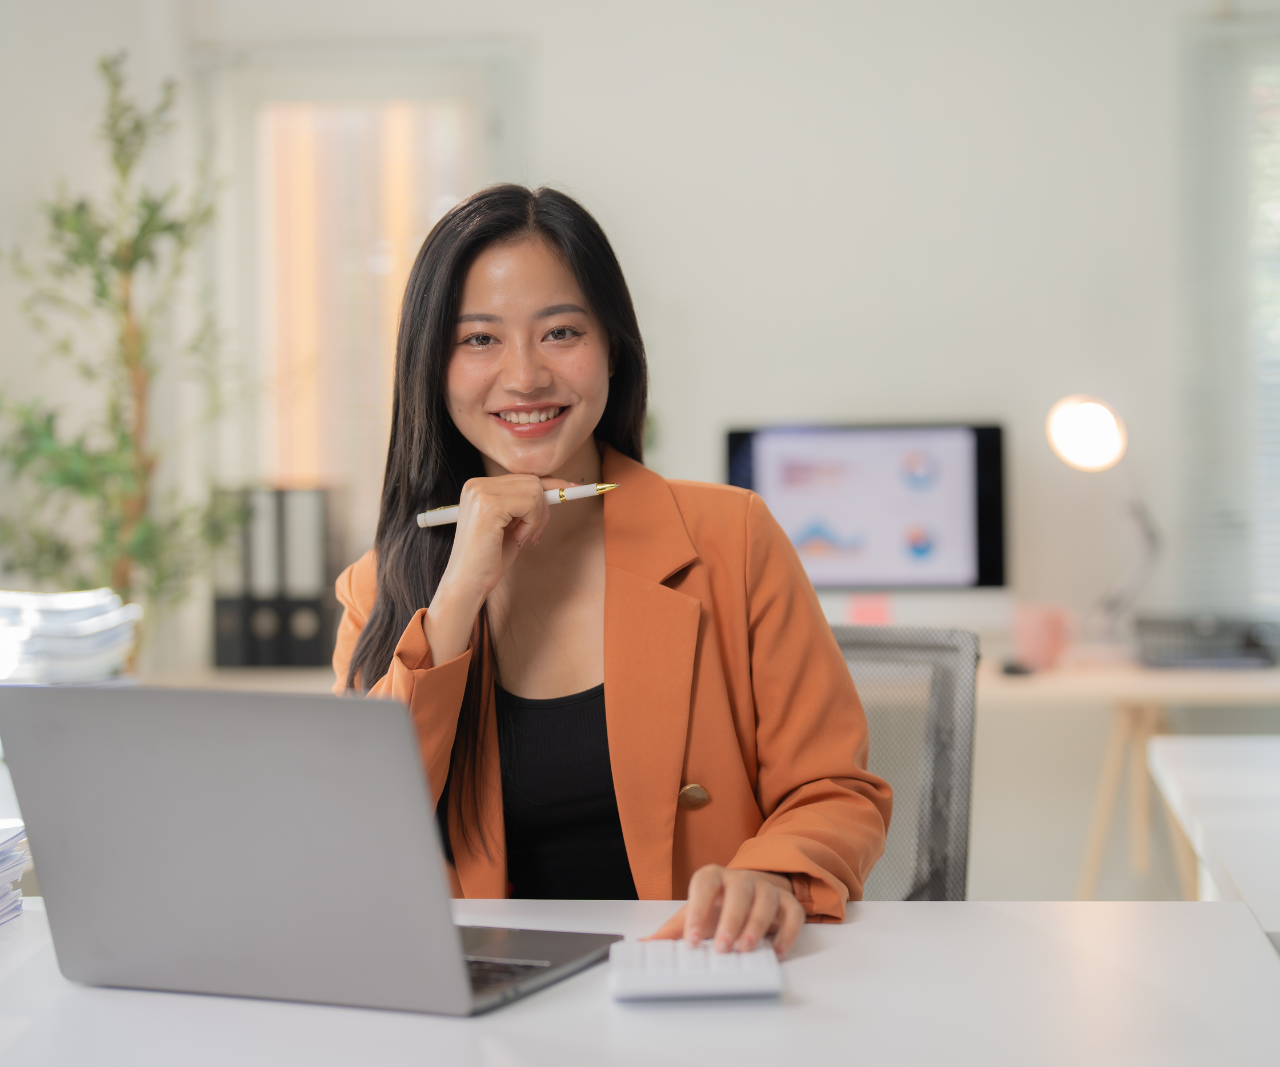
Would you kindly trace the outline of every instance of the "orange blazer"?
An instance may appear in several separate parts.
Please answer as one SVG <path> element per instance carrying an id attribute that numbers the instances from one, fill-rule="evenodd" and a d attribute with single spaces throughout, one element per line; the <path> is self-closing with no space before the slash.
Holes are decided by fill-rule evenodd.
<path id="1" fill-rule="evenodd" d="M 868 734 L 865 716 L 845 663 L 792 544 L 756 494 L 733 487 L 668 480 L 607 447 L 603 451 L 603 478 L 621 488 L 603 497 L 606 561 L 604 685 L 609 750 L 619 814 L 632 873 L 640 899 L 683 899 L 693 871 L 708 863 L 787 874 L 810 919 L 840 921 L 848 899 L 860 899 L 866 876 L 882 852 L 893 801 L 888 783 L 867 771 Z M 371 687 L 370 695 L 401 700 L 414 716 L 427 775 L 437 801 L 445 781 L 471 653 L 435 664 L 422 625 L 423 609 L 414 616 L 398 643 L 388 673 Z M 454 845 L 454 892 L 467 897 L 503 897 L 507 884 L 496 716 L 490 691 L 482 744 L 479 810 L 492 855 Z M 376 596 L 376 565 L 372 551 L 342 572 L 336 592 L 344 607 L 334 658 L 338 692 L 343 691 L 350 656 Z M 702 785 L 710 799 L 697 809 L 678 805 L 678 794 L 688 784 Z"/>

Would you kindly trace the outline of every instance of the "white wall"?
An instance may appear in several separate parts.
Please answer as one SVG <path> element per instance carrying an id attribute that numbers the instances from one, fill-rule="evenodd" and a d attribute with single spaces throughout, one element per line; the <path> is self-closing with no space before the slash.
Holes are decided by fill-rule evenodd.
<path id="1" fill-rule="evenodd" d="M 1086 606 L 1115 576 L 1134 547 L 1120 510 L 1127 480 L 1138 482 L 1174 543 L 1149 597 L 1166 602 L 1176 598 L 1182 306 L 1179 288 L 1179 31 L 1193 0 L 917 0 L 911 3 L 691 3 L 685 0 L 609 6 L 568 0 L 459 4 L 430 0 L 239 0 L 0 3 L 0 134 L 8 148 L 0 186 L 0 242 L 30 237 L 37 203 L 57 175 L 92 181 L 90 130 L 99 106 L 92 60 L 110 47 L 131 46 L 142 85 L 186 64 L 186 43 L 229 45 L 298 40 L 507 37 L 529 49 L 528 158 L 520 180 L 557 183 L 597 212 L 618 250 L 634 291 L 653 362 L 653 405 L 662 433 L 651 462 L 669 476 L 720 479 L 725 428 L 774 420 L 991 419 L 1009 427 L 1012 578 L 1019 596 Z M 1075 390 L 1114 400 L 1131 427 L 1132 455 L 1114 472 L 1094 477 L 1067 470 L 1048 452 L 1040 426 L 1051 401 Z M 7 306 L 0 383 L 30 385 L 29 344 L 15 339 Z"/>
<path id="2" fill-rule="evenodd" d="M 504 34 L 530 44 L 531 131 L 525 181 L 555 183 L 581 197 L 607 227 L 633 287 L 653 363 L 653 407 L 662 429 L 652 463 L 670 476 L 720 480 L 724 432 L 729 426 L 780 420 L 993 419 L 1010 428 L 1012 577 L 1020 596 L 1085 605 L 1114 578 L 1131 548 L 1120 510 L 1126 471 L 1091 477 L 1067 470 L 1049 453 L 1040 427 L 1049 405 L 1065 392 L 1086 391 L 1114 400 L 1130 424 L 1134 452 L 1128 462 L 1167 531 L 1177 535 L 1181 328 L 1178 286 L 1178 31 L 1183 4 L 1162 0 L 1116 4 L 1111 0 L 925 0 L 913 3 L 658 3 L 601 5 L 570 0 L 475 4 L 373 0 L 359 4 L 223 0 L 204 6 L 196 31 L 215 42 Z M 1175 594 L 1171 555 L 1151 595 L 1168 600 Z"/>

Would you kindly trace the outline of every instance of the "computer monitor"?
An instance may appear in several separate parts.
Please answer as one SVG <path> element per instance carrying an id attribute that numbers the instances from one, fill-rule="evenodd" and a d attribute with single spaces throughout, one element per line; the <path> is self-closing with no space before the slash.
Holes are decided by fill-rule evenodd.
<path id="1" fill-rule="evenodd" d="M 956 588 L 1005 585 L 1003 514 L 1002 434 L 1000 426 L 941 425 L 883 426 L 777 426 L 728 433 L 728 482 L 759 493 L 794 544 L 813 583 L 818 588 L 855 589 Z"/>

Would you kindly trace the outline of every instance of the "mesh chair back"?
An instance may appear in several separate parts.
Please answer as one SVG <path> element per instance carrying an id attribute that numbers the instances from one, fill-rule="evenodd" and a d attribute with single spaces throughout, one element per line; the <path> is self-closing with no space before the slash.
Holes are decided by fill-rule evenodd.
<path id="1" fill-rule="evenodd" d="M 857 688 L 870 725 L 869 769 L 887 780 L 894 790 L 894 808 L 884 854 L 871 873 L 864 889 L 864 900 L 963 900 L 965 895 L 978 636 L 962 630 L 900 627 L 834 626 L 834 632 Z"/>

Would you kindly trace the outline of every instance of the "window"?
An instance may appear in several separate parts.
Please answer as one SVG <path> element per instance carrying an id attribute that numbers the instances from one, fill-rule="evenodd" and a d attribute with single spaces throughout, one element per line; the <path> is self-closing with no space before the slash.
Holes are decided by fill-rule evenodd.
<path id="1" fill-rule="evenodd" d="M 218 167 L 228 185 L 219 216 L 219 318 L 226 337 L 226 379 L 242 383 L 241 399 L 219 425 L 212 464 L 223 484 L 329 490 L 338 556 L 349 561 L 373 544 L 389 428 L 395 336 L 405 283 L 421 242 L 441 215 L 469 192 L 512 173 L 511 59 L 500 55 L 385 50 L 363 56 L 265 53 L 215 64 L 208 97 L 218 139 Z"/>
<path id="2" fill-rule="evenodd" d="M 291 488 L 342 487 L 361 542 L 371 543 L 389 427 L 395 335 L 403 290 L 418 247 L 439 217 L 475 187 L 474 117 L 465 101 L 395 101 L 362 104 L 266 103 L 258 113 L 261 265 L 263 403 L 260 408 L 262 477 L 269 484 Z"/>
<path id="3" fill-rule="evenodd" d="M 1267 20 L 1234 19 L 1201 27 L 1193 49 L 1193 103 L 1189 176 L 1193 210 L 1189 281 L 1196 312 L 1187 396 L 1190 449 L 1185 458 L 1187 514 L 1186 602 L 1193 609 L 1280 616 L 1280 24 Z"/>
<path id="4" fill-rule="evenodd" d="M 1251 196 L 1250 201 L 1250 288 L 1251 304 L 1248 372 L 1254 420 L 1253 531 L 1250 561 L 1253 599 L 1260 611 L 1280 612 L 1280 54 L 1254 65 L 1249 83 Z"/>

